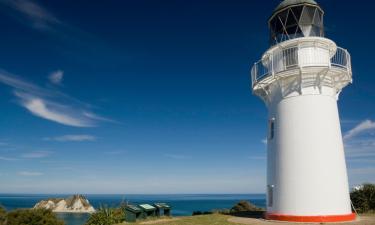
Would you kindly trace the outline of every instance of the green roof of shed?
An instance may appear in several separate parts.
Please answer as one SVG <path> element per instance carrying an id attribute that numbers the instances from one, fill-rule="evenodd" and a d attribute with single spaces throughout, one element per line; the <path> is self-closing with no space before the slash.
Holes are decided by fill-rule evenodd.
<path id="1" fill-rule="evenodd" d="M 154 204 L 157 208 L 162 209 L 170 209 L 171 207 L 165 203 L 156 203 Z"/>
<path id="2" fill-rule="evenodd" d="M 142 211 L 141 210 L 141 209 L 136 206 L 132 205 L 127 205 L 125 209 L 129 211 L 137 213 Z"/>
<path id="3" fill-rule="evenodd" d="M 151 204 L 140 204 L 139 207 L 145 210 L 155 210 L 155 207 L 150 205 Z"/>

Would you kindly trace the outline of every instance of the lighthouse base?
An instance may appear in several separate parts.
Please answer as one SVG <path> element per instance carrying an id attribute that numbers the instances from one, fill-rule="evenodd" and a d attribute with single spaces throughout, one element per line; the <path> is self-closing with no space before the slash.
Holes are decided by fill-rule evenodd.
<path id="1" fill-rule="evenodd" d="M 284 215 L 280 214 L 266 213 L 265 217 L 268 220 L 286 221 L 289 222 L 308 222 L 312 223 L 331 222 L 348 222 L 353 221 L 356 219 L 356 215 L 354 213 L 343 215 L 329 215 L 309 216 L 304 216 Z"/>

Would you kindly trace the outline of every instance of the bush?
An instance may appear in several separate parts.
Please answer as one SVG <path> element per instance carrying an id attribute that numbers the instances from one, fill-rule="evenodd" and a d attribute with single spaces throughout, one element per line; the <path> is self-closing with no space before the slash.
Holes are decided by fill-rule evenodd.
<path id="1" fill-rule="evenodd" d="M 192 216 L 204 215 L 208 215 L 213 214 L 213 212 L 205 211 L 201 212 L 203 211 L 193 211 Z"/>
<path id="2" fill-rule="evenodd" d="M 211 211 L 214 213 L 212 214 L 218 214 L 229 215 L 230 213 L 230 209 L 215 209 Z"/>
<path id="3" fill-rule="evenodd" d="M 7 214 L 7 218 L 6 225 L 64 225 L 64 222 L 56 217 L 51 210 L 43 209 L 19 209 L 10 212 Z"/>
<path id="4" fill-rule="evenodd" d="M 96 212 L 92 214 L 88 220 L 85 225 L 110 225 L 120 223 L 124 221 L 125 217 L 124 210 L 120 207 L 121 208 L 116 208 L 100 207 Z"/>
<path id="5" fill-rule="evenodd" d="M 236 205 L 231 208 L 230 212 L 232 213 L 245 212 L 257 211 L 262 211 L 262 209 L 257 207 L 249 202 L 247 201 L 241 201 L 236 204 Z"/>
<path id="6" fill-rule="evenodd" d="M 350 193 L 350 197 L 354 207 L 359 213 L 365 213 L 371 211 L 375 211 L 375 185 L 373 184 L 365 184 L 360 188 L 355 190 Z"/>
<path id="7" fill-rule="evenodd" d="M 5 225 L 6 217 L 7 213 L 6 215 L 6 210 L 2 207 L 0 205 L 0 225 Z"/>

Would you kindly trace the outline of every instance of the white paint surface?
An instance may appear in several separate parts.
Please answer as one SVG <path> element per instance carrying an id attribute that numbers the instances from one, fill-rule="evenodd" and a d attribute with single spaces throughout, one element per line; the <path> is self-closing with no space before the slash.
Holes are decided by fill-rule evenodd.
<path id="1" fill-rule="evenodd" d="M 268 141 L 268 154 L 267 185 L 273 189 L 273 198 L 272 205 L 268 205 L 266 212 L 276 214 L 302 216 L 346 215 L 351 213 L 347 174 L 341 130 L 337 105 L 337 96 L 340 91 L 337 84 L 333 82 L 335 71 L 331 72 L 330 61 L 336 50 L 335 44 L 330 40 L 320 38 L 316 40 L 324 44 L 314 47 L 304 47 L 304 41 L 311 42 L 311 37 L 282 43 L 284 49 L 294 45 L 303 46 L 298 49 L 298 65 L 300 69 L 292 68 L 288 71 L 284 71 L 282 76 L 277 74 L 277 68 L 285 68 L 283 57 L 286 57 L 285 52 L 281 55 L 281 59 L 274 60 L 274 77 L 264 84 L 267 96 L 262 95 L 269 109 L 269 120 L 274 120 L 275 130 L 273 139 Z M 266 54 L 280 55 L 280 47 L 272 47 Z M 323 76 L 326 71 L 324 82 L 318 82 Z M 351 75 L 351 71 L 347 71 L 348 75 Z M 344 70 L 339 72 L 347 73 Z"/>

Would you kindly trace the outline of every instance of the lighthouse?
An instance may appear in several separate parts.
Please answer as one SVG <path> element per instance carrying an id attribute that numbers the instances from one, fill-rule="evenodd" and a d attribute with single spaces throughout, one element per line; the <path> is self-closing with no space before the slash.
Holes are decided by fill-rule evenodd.
<path id="1" fill-rule="evenodd" d="M 337 102 L 342 89 L 352 82 L 351 58 L 347 50 L 338 46 L 335 42 L 325 37 L 323 20 L 325 11 L 313 0 L 285 0 L 274 10 L 268 21 L 270 33 L 270 47 L 254 65 L 251 71 L 253 93 L 262 99 L 268 108 L 267 167 L 267 206 L 266 219 L 296 222 L 331 222 L 352 221 L 356 215 L 352 213 L 349 193 L 347 172 Z"/>

